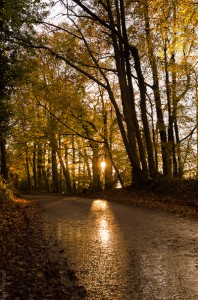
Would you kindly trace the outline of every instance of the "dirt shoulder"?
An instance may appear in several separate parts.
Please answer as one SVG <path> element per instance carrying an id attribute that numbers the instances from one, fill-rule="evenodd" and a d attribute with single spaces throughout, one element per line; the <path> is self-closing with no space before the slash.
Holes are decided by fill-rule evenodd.
<path id="1" fill-rule="evenodd" d="M 86 294 L 85 289 L 78 285 L 78 281 L 73 271 L 68 268 L 67 261 L 59 253 L 60 249 L 45 239 L 42 230 L 42 224 L 39 215 L 37 203 L 20 199 L 15 199 L 17 200 L 4 202 L 0 214 L 0 223 L 1 227 L 0 244 L 1 244 L 0 251 L 1 262 L 0 266 L 1 274 L 0 297 L 2 299 L 20 300 L 35 299 L 83 299 Z"/>

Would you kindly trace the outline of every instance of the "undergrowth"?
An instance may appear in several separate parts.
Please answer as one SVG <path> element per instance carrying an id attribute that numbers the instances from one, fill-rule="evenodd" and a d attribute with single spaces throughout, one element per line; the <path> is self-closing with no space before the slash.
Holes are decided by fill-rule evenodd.
<path id="1" fill-rule="evenodd" d="M 14 192 L 12 186 L 8 183 L 0 176 L 0 203 L 1 207 L 8 202 L 9 202 L 15 199 Z"/>

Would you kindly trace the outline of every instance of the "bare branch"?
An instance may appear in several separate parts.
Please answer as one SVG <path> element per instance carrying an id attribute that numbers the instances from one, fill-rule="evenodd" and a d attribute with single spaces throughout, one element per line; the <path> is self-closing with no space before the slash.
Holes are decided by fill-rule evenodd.
<path id="1" fill-rule="evenodd" d="M 50 23 L 45 21 L 38 21 L 40 22 L 35 22 L 35 24 L 41 24 L 49 26 L 65 32 L 68 33 L 68 34 L 73 36 L 79 39 L 81 39 L 81 37 L 72 32 L 67 29 L 62 27 L 63 26 L 52 24 L 54 23 Z"/>
<path id="2" fill-rule="evenodd" d="M 78 66 L 74 63 L 71 62 L 71 60 L 64 56 L 55 52 L 55 51 L 48 46 L 40 45 L 33 44 L 33 43 L 28 40 L 23 39 L 25 38 L 21 38 L 17 40 L 20 43 L 24 46 L 36 49 L 41 49 L 46 50 L 53 56 L 58 59 L 60 59 L 62 60 L 70 66 L 75 69 L 82 74 L 83 74 L 89 78 L 90 79 L 97 83 L 97 84 L 105 89 L 107 89 L 107 85 L 106 85 L 90 74 Z"/>
<path id="3" fill-rule="evenodd" d="M 194 127 L 188 135 L 179 141 L 179 143 L 180 143 L 192 136 L 197 127 L 197 125 L 194 126 Z"/>
<path id="4" fill-rule="evenodd" d="M 39 106 L 43 107 L 47 112 L 49 112 L 50 115 L 65 127 L 70 130 L 78 136 L 84 139 L 90 140 L 90 141 L 103 144 L 105 142 L 97 140 L 84 135 L 80 133 L 74 129 L 69 126 L 58 117 L 48 108 L 46 104 L 42 104 L 36 97 L 36 100 Z"/>

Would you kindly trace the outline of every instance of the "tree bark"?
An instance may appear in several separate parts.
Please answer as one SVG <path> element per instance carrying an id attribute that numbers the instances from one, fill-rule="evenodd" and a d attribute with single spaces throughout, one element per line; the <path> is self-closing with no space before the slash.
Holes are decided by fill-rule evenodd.
<path id="1" fill-rule="evenodd" d="M 132 86 L 132 82 L 127 80 L 127 78 L 131 80 L 131 76 L 129 68 L 129 56 L 128 49 L 125 49 L 123 44 L 116 33 L 116 28 L 118 27 L 119 34 L 124 31 L 125 21 L 125 17 L 123 9 L 123 4 L 121 3 L 122 10 L 121 14 L 118 6 L 118 2 L 116 0 L 117 14 L 117 25 L 115 23 L 114 17 L 112 11 L 111 3 L 107 0 L 107 13 L 108 11 L 110 25 L 112 28 L 111 36 L 115 55 L 115 61 L 117 69 L 121 95 L 122 105 L 124 117 L 126 124 L 127 131 L 125 134 L 125 131 L 122 118 L 121 118 L 119 110 L 118 111 L 116 107 L 116 115 L 118 119 L 118 123 L 126 150 L 130 160 L 133 171 L 133 182 L 138 183 L 147 179 L 148 179 L 148 171 L 141 138 L 137 118 L 135 107 L 133 90 Z M 110 92 L 110 98 L 114 106 L 115 100 L 112 92 L 108 91 Z M 137 141 L 139 148 L 139 153 L 138 155 Z M 128 75 L 126 74 L 128 69 Z"/>
<path id="2" fill-rule="evenodd" d="M 8 172 L 7 163 L 6 146 L 6 141 L 4 137 L 2 135 L 0 138 L 0 150 L 1 166 L 1 173 L 2 177 L 6 180 L 8 180 Z"/>
<path id="3" fill-rule="evenodd" d="M 34 144 L 33 149 L 33 157 L 32 159 L 33 163 L 32 167 L 33 169 L 33 173 L 34 185 L 33 185 L 35 190 L 37 190 L 38 186 L 37 177 L 37 167 L 36 163 L 37 157 L 37 146 L 38 145 Z"/>
<path id="4" fill-rule="evenodd" d="M 68 192 L 72 192 L 73 189 L 72 188 L 71 179 L 69 170 L 65 164 L 62 157 L 60 153 L 60 150 L 57 150 L 58 157 L 60 162 L 61 168 L 62 166 L 63 174 L 65 179 L 66 187 L 66 191 Z"/>
<path id="5" fill-rule="evenodd" d="M 92 158 L 92 189 L 96 191 L 102 190 L 101 189 L 100 173 L 99 156 L 99 148 L 97 143 L 91 142 L 90 141 L 90 145 L 92 150 L 93 155 Z"/>
<path id="6" fill-rule="evenodd" d="M 76 191 L 77 187 L 76 186 L 76 182 L 75 173 L 77 172 L 75 172 L 76 156 L 75 143 L 74 136 L 72 136 L 72 168 L 71 172 L 72 182 L 72 187 L 73 191 Z"/>
<path id="7" fill-rule="evenodd" d="M 165 40 L 164 57 L 165 72 L 166 90 L 167 101 L 168 113 L 168 133 L 169 153 L 169 162 L 171 170 L 172 173 L 172 165 L 173 167 L 173 176 L 176 177 L 177 177 L 177 162 L 175 148 L 174 132 L 173 125 L 173 115 L 171 101 L 170 82 L 169 78 L 169 74 L 167 56 L 167 49 L 166 42 Z M 174 101 L 174 97 L 175 91 L 174 93 L 175 88 L 173 85 L 173 89 L 172 93 L 173 95 L 173 99 L 172 104 Z"/>
<path id="8" fill-rule="evenodd" d="M 26 161 L 26 168 L 28 183 L 28 190 L 31 191 L 32 189 L 31 177 L 30 173 L 29 162 L 28 150 L 27 143 L 25 147 Z"/>
<path id="9" fill-rule="evenodd" d="M 147 115 L 146 100 L 146 89 L 144 81 L 144 79 L 141 68 L 140 58 L 138 52 L 138 51 L 134 46 L 131 50 L 134 59 L 135 65 L 135 69 L 137 74 L 139 86 L 140 94 L 140 105 L 142 121 L 144 130 L 144 134 L 146 143 L 146 147 L 148 156 L 148 161 L 149 171 L 150 177 L 154 178 L 155 177 L 157 173 L 156 171 L 154 158 L 153 147 L 149 126 Z"/>
<path id="10" fill-rule="evenodd" d="M 38 190 L 41 191 L 42 187 L 42 168 L 43 158 L 42 151 L 42 147 L 39 143 L 38 145 L 37 158 L 37 178 L 38 186 Z"/>
<path id="11" fill-rule="evenodd" d="M 57 163 L 57 159 L 56 155 L 57 151 L 57 143 L 55 133 L 52 133 L 50 137 L 51 154 L 52 172 L 52 192 L 60 192 L 59 181 L 58 168 Z"/>
<path id="12" fill-rule="evenodd" d="M 163 170 L 164 176 L 169 177 L 171 176 L 171 171 L 169 161 L 169 156 L 168 143 L 166 131 L 166 127 L 164 121 L 160 93 L 159 81 L 158 74 L 157 65 L 154 53 L 154 48 L 152 39 L 150 31 L 151 31 L 150 26 L 150 24 L 148 12 L 148 5 L 147 1 L 143 1 L 144 5 L 144 15 L 145 23 L 146 39 L 149 58 L 152 73 L 153 79 L 153 89 L 155 101 L 157 118 L 157 125 L 159 129 L 160 138 L 161 142 L 161 148 L 162 156 Z"/>

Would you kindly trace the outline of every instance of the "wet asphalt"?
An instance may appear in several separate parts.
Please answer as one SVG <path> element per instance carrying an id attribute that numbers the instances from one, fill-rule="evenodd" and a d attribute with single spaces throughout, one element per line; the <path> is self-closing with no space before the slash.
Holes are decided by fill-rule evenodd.
<path id="1" fill-rule="evenodd" d="M 198 300 L 198 222 L 178 216 L 165 213 L 150 209 L 133 207 L 125 204 L 110 202 L 105 200 L 58 196 L 44 196 L 32 196 L 31 199 L 37 199 L 43 210 L 42 214 L 46 235 L 50 235 L 59 241 L 70 266 L 76 273 L 80 284 L 86 288 L 88 293 L 87 300 L 154 300 L 158 299 L 177 300 Z"/>

